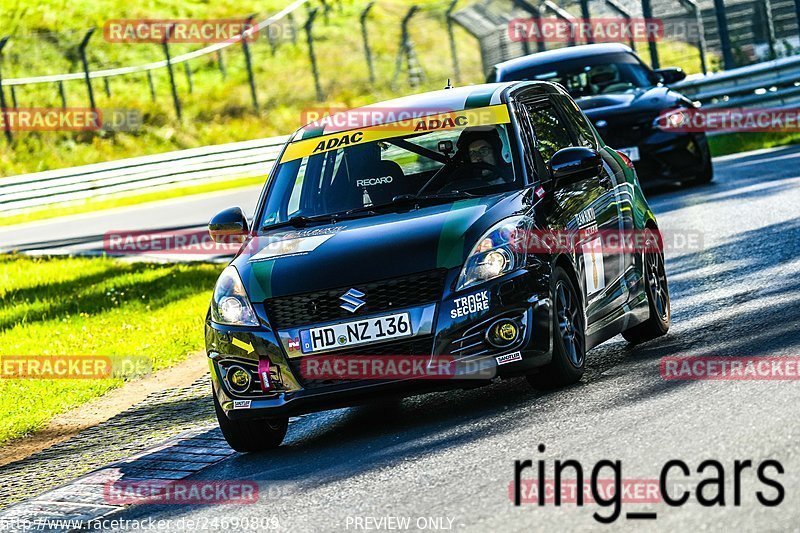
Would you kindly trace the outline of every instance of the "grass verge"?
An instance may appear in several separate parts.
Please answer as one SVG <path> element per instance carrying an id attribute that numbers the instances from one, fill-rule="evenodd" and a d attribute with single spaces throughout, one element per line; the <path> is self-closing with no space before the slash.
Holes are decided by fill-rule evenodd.
<path id="1" fill-rule="evenodd" d="M 0 364 L 3 356 L 84 355 L 119 357 L 136 356 L 154 371 L 174 365 L 203 347 L 203 322 L 213 285 L 223 266 L 206 264 L 159 265 L 144 263 L 128 263 L 105 258 L 32 258 L 17 256 L 2 256 L 0 263 Z M 99 396 L 133 378 L 134 374 L 124 374 L 106 379 L 0 379 L 0 445 L 40 429 L 54 416 Z"/>
<path id="2" fill-rule="evenodd" d="M 749 151 L 776 147 L 800 143 L 800 133 L 771 132 L 763 133 L 751 133 L 734 133 L 722 134 L 709 137 L 709 145 L 711 150 L 712 156 L 719 156 Z"/>

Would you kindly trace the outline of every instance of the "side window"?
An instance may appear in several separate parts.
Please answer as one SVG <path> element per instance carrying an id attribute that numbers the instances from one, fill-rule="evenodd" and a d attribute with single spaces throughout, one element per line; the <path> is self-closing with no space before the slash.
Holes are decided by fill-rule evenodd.
<path id="1" fill-rule="evenodd" d="M 597 147 L 597 141 L 592 127 L 587 121 L 587 119 L 574 101 L 566 96 L 560 95 L 555 97 L 557 98 L 571 127 L 575 133 L 579 145 L 587 147 Z"/>
<path id="2" fill-rule="evenodd" d="M 548 163 L 554 154 L 559 150 L 566 147 L 572 146 L 572 139 L 566 126 L 558 114 L 550 101 L 544 101 L 525 105 L 537 139 L 537 143 L 539 151 L 545 163 Z"/>

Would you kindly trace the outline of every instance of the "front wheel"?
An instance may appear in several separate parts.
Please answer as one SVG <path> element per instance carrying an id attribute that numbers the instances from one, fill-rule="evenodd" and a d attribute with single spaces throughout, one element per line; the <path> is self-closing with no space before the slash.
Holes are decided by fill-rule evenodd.
<path id="1" fill-rule="evenodd" d="M 665 272 L 663 254 L 657 251 L 644 253 L 644 273 L 647 296 L 650 314 L 648 320 L 621 333 L 625 339 L 634 344 L 641 343 L 665 335 L 669 330 L 671 318 L 671 310 L 667 279 Z M 652 250 L 655 245 L 655 237 L 648 229 L 646 249 Z"/>
<path id="2" fill-rule="evenodd" d="M 288 417 L 265 420 L 230 420 L 221 407 L 217 398 L 213 395 L 216 416 L 223 436 L 230 446 L 236 451 L 245 453 L 266 451 L 277 448 L 282 442 L 288 430 Z"/>
<path id="3" fill-rule="evenodd" d="M 552 332 L 553 356 L 552 361 L 537 373 L 528 376 L 529 383 L 535 388 L 546 389 L 569 385 L 580 380 L 585 370 L 585 331 L 584 310 L 576 288 L 565 270 L 558 265 L 554 270 L 551 279 L 551 295 L 553 303 L 553 320 L 551 328 Z"/>

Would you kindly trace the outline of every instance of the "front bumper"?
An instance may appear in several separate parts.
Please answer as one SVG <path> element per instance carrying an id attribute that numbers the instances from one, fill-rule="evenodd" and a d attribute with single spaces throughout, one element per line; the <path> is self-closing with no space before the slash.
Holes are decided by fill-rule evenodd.
<path id="1" fill-rule="evenodd" d="M 643 185 L 651 183 L 684 181 L 692 179 L 703 173 L 710 161 L 710 154 L 707 139 L 704 133 L 671 132 L 650 128 L 641 128 L 636 139 L 631 138 L 629 130 L 624 132 L 613 130 L 602 136 L 609 146 L 616 149 L 627 148 L 635 146 L 639 148 L 640 160 L 633 162 L 640 181 Z"/>
<path id="2" fill-rule="evenodd" d="M 533 271 L 523 270 L 456 293 L 446 290 L 440 301 L 420 303 L 391 313 L 409 312 L 414 336 L 405 339 L 365 345 L 354 349 L 334 350 L 324 355 L 339 357 L 355 353 L 377 357 L 385 355 L 422 357 L 432 365 L 444 359 L 453 362 L 458 372 L 443 378 L 317 380 L 304 376 L 302 362 L 305 357 L 298 343 L 301 330 L 337 321 L 277 329 L 271 327 L 264 304 L 254 305 L 263 325 L 257 328 L 224 326 L 206 320 L 206 345 L 212 375 L 213 391 L 229 419 L 245 419 L 289 416 L 352 405 L 384 396 L 403 396 L 451 388 L 466 388 L 484 384 L 497 376 L 504 377 L 524 374 L 551 361 L 550 333 L 551 317 L 548 280 Z M 519 337 L 507 347 L 493 347 L 483 334 L 499 318 L 512 319 L 519 327 Z M 227 371 L 233 363 L 253 374 L 253 386 L 245 392 L 235 394 L 226 378 Z M 258 374 L 259 360 L 269 361 L 271 390 L 263 392 Z M 458 269 L 447 273 L 444 287 L 454 287 Z M 385 315 L 385 311 L 374 315 L 354 315 L 349 320 Z"/>

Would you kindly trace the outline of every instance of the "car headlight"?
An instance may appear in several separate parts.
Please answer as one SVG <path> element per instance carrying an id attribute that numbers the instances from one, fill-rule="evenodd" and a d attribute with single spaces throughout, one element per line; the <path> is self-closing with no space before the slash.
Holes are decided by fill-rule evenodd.
<path id="1" fill-rule="evenodd" d="M 498 277 L 524 266 L 526 258 L 525 236 L 532 225 L 529 218 L 525 216 L 515 216 L 503 220 L 496 224 L 480 238 L 470 253 L 460 275 L 456 290 L 461 290 Z"/>
<path id="2" fill-rule="evenodd" d="M 259 321 L 247 295 L 240 277 L 235 267 L 231 264 L 222 273 L 217 281 L 211 303 L 211 316 L 213 321 L 220 324 L 240 326 L 259 326 Z"/>

